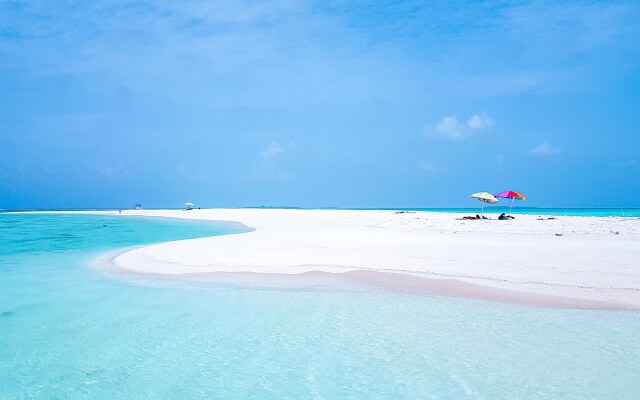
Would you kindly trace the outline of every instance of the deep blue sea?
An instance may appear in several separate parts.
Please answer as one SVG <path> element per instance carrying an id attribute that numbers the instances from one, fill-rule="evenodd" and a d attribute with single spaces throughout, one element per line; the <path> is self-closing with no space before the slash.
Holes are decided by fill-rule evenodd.
<path id="1" fill-rule="evenodd" d="M 90 268 L 91 261 L 103 253 L 142 244 L 237 232 L 239 227 L 203 222 L 116 216 L 0 213 L 0 399 L 465 399 L 636 399 L 640 398 L 640 312 L 549 309 L 470 300 L 384 292 L 249 289 L 117 275 Z"/>
<path id="2" fill-rule="evenodd" d="M 484 214 L 496 214 L 505 213 L 535 215 L 575 216 L 613 217 L 640 217 L 640 208 L 548 208 L 526 207 L 514 207 L 510 210 L 508 206 L 488 206 L 484 208 Z M 481 212 L 481 207 L 475 208 L 425 208 L 407 209 L 405 210 L 459 213 L 468 213 L 475 214 Z"/>
<path id="3" fill-rule="evenodd" d="M 610 217 L 640 217 L 640 208 L 551 208 L 523 207 L 515 206 L 511 209 L 507 206 L 486 206 L 483 210 L 484 214 L 496 214 L 505 213 L 533 215 L 577 216 Z M 429 211 L 430 212 L 458 213 L 478 214 L 482 211 L 479 205 L 478 207 L 458 208 L 383 208 L 379 210 Z"/>
<path id="4" fill-rule="evenodd" d="M 509 206 L 485 206 L 483 212 L 487 214 L 496 214 L 505 213 L 535 215 L 576 216 L 613 217 L 640 217 L 640 208 L 551 208 L 525 207 L 519 206 L 520 202 L 516 202 L 514 207 L 510 209 Z M 294 209 L 336 209 L 359 210 L 378 210 L 401 211 L 416 211 L 477 214 L 481 212 L 481 208 L 479 204 L 478 207 L 454 208 L 338 208 L 328 207 L 310 208 L 288 207 L 247 207 L 250 208 L 271 208 Z M 0 213 L 5 212 L 28 211 L 72 211 L 75 209 L 53 209 L 49 210 L 27 209 L 8 209 L 4 210 L 0 209 Z"/>

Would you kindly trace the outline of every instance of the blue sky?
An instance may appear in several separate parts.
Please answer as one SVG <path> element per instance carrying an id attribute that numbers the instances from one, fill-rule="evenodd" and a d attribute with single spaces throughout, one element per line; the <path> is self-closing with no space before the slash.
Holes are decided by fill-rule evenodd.
<path id="1" fill-rule="evenodd" d="M 0 208 L 37 207 L 127 207 L 137 201 L 148 207 L 178 207 L 187 200 L 206 207 L 272 205 L 312 207 L 476 207 L 470 192 L 516 190 L 529 196 L 526 205 L 542 207 L 640 207 L 640 5 L 635 1 L 510 2 L 380 1 L 112 1 L 0 1 Z"/>

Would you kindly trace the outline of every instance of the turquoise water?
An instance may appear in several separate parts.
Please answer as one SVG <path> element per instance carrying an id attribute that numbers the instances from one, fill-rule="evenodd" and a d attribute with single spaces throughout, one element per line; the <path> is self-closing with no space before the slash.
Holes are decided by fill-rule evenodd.
<path id="1" fill-rule="evenodd" d="M 89 262 L 104 251 L 152 242 L 235 232 L 239 228 L 194 222 L 84 215 L 46 215 L 0 214 L 0 399 L 430 399 L 637 399 L 640 392 L 640 314 L 633 312 L 548 309 L 457 299 L 378 292 L 291 290 L 257 290 L 111 275 L 88 267 Z"/>

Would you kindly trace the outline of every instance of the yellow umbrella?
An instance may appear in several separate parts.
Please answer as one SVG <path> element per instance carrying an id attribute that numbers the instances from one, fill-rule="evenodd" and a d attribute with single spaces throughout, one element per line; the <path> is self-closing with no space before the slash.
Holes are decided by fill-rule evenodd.
<path id="1" fill-rule="evenodd" d="M 497 203 L 499 201 L 498 200 L 495 196 L 488 192 L 479 192 L 471 195 L 469 196 L 476 199 L 484 203 L 493 204 Z M 484 205 L 483 203 L 481 211 L 481 215 L 483 215 L 483 211 Z"/>

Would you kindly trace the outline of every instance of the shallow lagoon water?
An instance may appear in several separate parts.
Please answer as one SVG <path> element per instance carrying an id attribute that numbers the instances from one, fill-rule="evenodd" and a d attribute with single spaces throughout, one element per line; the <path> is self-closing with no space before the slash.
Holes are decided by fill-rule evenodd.
<path id="1" fill-rule="evenodd" d="M 546 399 L 636 399 L 640 390 L 640 313 L 625 311 L 547 309 L 462 299 L 383 292 L 253 289 L 116 275 L 92 269 L 89 262 L 105 252 L 148 243 L 238 232 L 238 227 L 201 222 L 92 215 L 38 214 L 0 214 L 0 399 L 26 398 L 157 399 L 163 398 L 290 399 L 430 399 Z"/>

